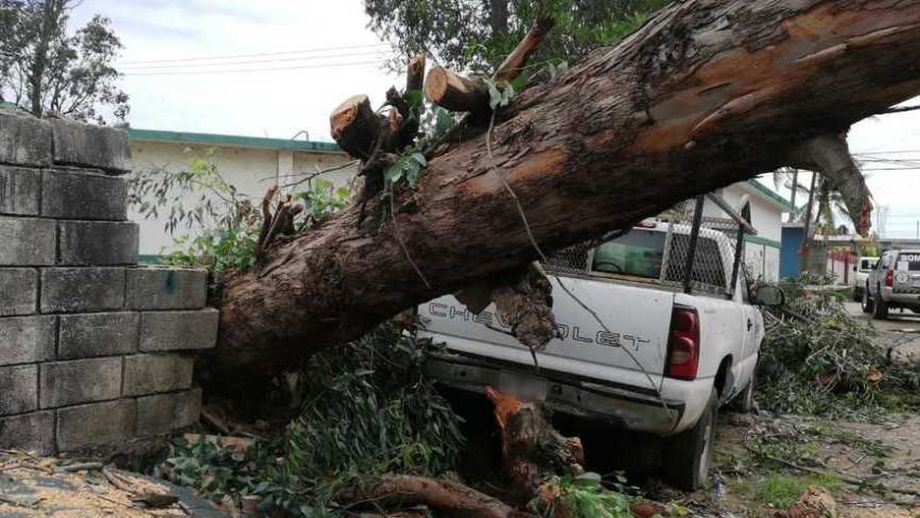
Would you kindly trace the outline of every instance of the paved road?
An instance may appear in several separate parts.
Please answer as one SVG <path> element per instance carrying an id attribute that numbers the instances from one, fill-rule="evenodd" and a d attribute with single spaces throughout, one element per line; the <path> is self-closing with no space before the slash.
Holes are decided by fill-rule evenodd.
<path id="1" fill-rule="evenodd" d="M 879 341 L 886 347 L 893 347 L 897 357 L 920 359 L 920 316 L 907 310 L 902 313 L 898 310 L 891 310 L 888 320 L 873 320 L 870 315 L 863 313 L 859 303 L 851 302 L 845 302 L 847 312 L 858 318 L 870 322 L 879 332 Z"/>

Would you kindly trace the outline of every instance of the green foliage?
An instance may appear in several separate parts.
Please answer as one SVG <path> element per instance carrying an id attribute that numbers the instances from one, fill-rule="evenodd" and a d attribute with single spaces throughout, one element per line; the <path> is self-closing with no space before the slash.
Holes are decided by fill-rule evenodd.
<path id="1" fill-rule="evenodd" d="M 336 515 L 340 510 L 333 497 L 343 489 L 372 483 L 376 475 L 392 472 L 437 476 L 453 468 L 463 440 L 459 431 L 460 419 L 433 387 L 433 381 L 424 375 L 421 366 L 430 343 L 413 339 L 391 324 L 385 324 L 356 343 L 315 354 L 305 368 L 304 403 L 299 417 L 290 424 L 282 440 L 263 445 L 244 454 L 209 441 L 189 445 L 180 440 L 173 444 L 170 456 L 158 472 L 174 482 L 191 487 L 218 500 L 228 494 L 234 499 L 247 495 L 259 495 L 265 512 L 307 517 Z"/>
<path id="2" fill-rule="evenodd" d="M 246 269 L 254 265 L 256 246 L 262 224 L 262 214 L 254 209 L 252 198 L 241 192 L 221 175 L 215 162 L 215 152 L 212 148 L 200 156 L 191 158 L 185 171 L 174 172 L 158 169 L 137 172 L 130 178 L 129 201 L 145 218 L 155 218 L 166 214 L 165 230 L 173 237 L 177 251 L 164 255 L 162 263 L 170 265 L 207 267 L 216 274 L 232 270 Z M 305 190 L 293 194 L 304 206 L 304 210 L 295 217 L 295 228 L 299 230 L 312 223 L 322 221 L 347 205 L 350 192 L 346 187 L 336 187 L 331 181 L 320 178 L 311 178 L 305 185 Z"/>
<path id="3" fill-rule="evenodd" d="M 306 190 L 297 194 L 297 198 L 304 204 L 304 215 L 310 221 L 323 221 L 347 205 L 350 191 L 347 187 L 336 187 L 331 181 L 316 177 L 309 182 Z"/>
<path id="4" fill-rule="evenodd" d="M 546 64 L 576 60 L 590 49 L 615 43 L 641 25 L 648 14 L 666 5 L 669 0 L 543 0 L 535 1 L 513 0 L 440 0 L 425 2 L 394 0 L 365 0 L 365 9 L 371 20 L 372 29 L 393 44 L 399 57 L 426 51 L 437 56 L 439 63 L 450 68 L 488 74 L 507 56 L 539 16 L 547 15 L 555 19 L 556 25 L 532 58 L 531 70 Z M 405 68 L 405 62 L 395 60 L 389 64 L 395 69 Z"/>
<path id="5" fill-rule="evenodd" d="M 767 331 L 761 349 L 757 370 L 758 388 L 757 400 L 765 409 L 775 412 L 847 417 L 853 419 L 873 419 L 887 411 L 917 408 L 919 402 L 915 394 L 920 385 L 920 372 L 915 365 L 890 361 L 886 356 L 886 350 L 876 343 L 876 333 L 870 326 L 848 315 L 837 292 L 827 289 L 808 289 L 822 283 L 822 279 L 807 275 L 781 284 L 787 296 L 786 306 L 766 313 Z"/>
<path id="6" fill-rule="evenodd" d="M 563 506 L 571 515 L 588 518 L 629 518 L 633 517 L 630 507 L 634 499 L 627 495 L 625 491 L 611 491 L 604 488 L 599 474 L 589 472 L 576 477 L 567 475 L 562 477 L 558 480 L 558 495 L 553 506 Z M 550 508 L 543 512 L 544 517 L 554 516 L 556 509 Z M 626 481 L 620 478 L 618 484 L 622 485 Z"/>
<path id="7" fill-rule="evenodd" d="M 490 107 L 493 111 L 499 108 L 508 106 L 514 97 L 516 92 L 512 85 L 507 83 L 499 85 L 490 80 L 486 80 L 490 96 Z"/>
<path id="8" fill-rule="evenodd" d="M 157 169 L 135 173 L 130 180 L 129 201 L 145 218 L 155 218 L 162 214 L 166 215 L 165 230 L 173 236 L 179 251 L 165 256 L 164 263 L 172 265 L 199 266 L 207 267 L 217 274 L 229 270 L 248 268 L 253 264 L 261 217 L 253 208 L 251 200 L 220 174 L 215 162 L 215 152 L 211 149 L 202 156 L 192 158 L 186 171 L 173 172 Z"/>
<path id="9" fill-rule="evenodd" d="M 389 184 L 393 184 L 404 178 L 410 186 L 414 186 L 419 176 L 427 165 L 427 161 L 425 157 L 422 153 L 416 152 L 410 147 L 405 150 L 394 163 L 384 171 L 384 178 Z"/>
<path id="10" fill-rule="evenodd" d="M 0 100 L 8 100 L 40 117 L 47 112 L 53 112 L 80 120 L 103 123 L 106 117 L 98 111 L 101 106 L 118 120 L 123 120 L 128 112 L 128 96 L 115 86 L 119 75 L 113 64 L 122 47 L 107 18 L 97 15 L 73 34 L 68 34 L 67 27 L 70 12 L 79 2 L 72 0 L 0 0 Z"/>
<path id="11" fill-rule="evenodd" d="M 588 472 L 578 476 L 565 475 L 549 482 L 554 488 L 555 497 L 552 502 L 542 502 L 538 496 L 529 505 L 530 510 L 543 517 L 562 516 L 570 516 L 580 518 L 631 518 L 635 516 L 631 510 L 632 504 L 642 500 L 638 488 L 626 485 L 626 479 L 619 473 L 613 481 L 604 481 L 598 473 Z M 671 505 L 664 516 L 671 517 L 685 516 L 689 514 L 689 510 L 679 505 Z"/>
<path id="12" fill-rule="evenodd" d="M 757 479 L 748 489 L 749 494 L 756 499 L 777 509 L 785 509 L 796 503 L 802 494 L 811 486 L 819 486 L 833 493 L 840 490 L 842 486 L 841 480 L 833 475 L 809 476 L 797 476 L 784 473 L 772 472 L 765 476 Z"/>

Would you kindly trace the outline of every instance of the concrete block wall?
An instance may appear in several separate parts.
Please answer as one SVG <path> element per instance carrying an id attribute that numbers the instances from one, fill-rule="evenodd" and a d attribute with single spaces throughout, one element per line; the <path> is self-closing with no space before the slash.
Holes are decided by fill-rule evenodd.
<path id="1" fill-rule="evenodd" d="M 197 423 L 202 392 L 192 385 L 193 360 L 189 353 L 215 346 L 219 312 L 206 307 L 206 270 L 138 267 L 138 225 L 127 220 L 127 172 L 130 148 L 124 131 L 59 120 L 43 121 L 12 110 L 0 110 L 0 449 L 19 448 L 47 454 L 80 451 L 115 445 L 136 437 L 164 434 Z"/>

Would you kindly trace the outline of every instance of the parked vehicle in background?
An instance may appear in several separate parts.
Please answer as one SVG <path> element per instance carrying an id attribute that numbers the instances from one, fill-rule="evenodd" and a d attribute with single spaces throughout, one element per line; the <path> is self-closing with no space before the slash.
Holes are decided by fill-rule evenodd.
<path id="1" fill-rule="evenodd" d="M 715 422 L 720 405 L 739 396 L 744 407 L 751 407 L 755 367 L 764 333 L 763 320 L 735 254 L 735 244 L 723 232 L 702 227 L 692 240 L 691 226 L 647 221 L 626 234 L 596 246 L 575 246 L 555 255 L 545 267 L 553 274 L 553 309 L 560 335 L 536 354 L 538 369 L 529 350 L 511 337 L 492 306 L 476 316 L 451 295 L 424 303 L 418 310 L 426 325 L 423 335 L 446 344 L 446 352 L 430 358 L 427 370 L 443 383 L 463 390 L 482 392 L 486 386 L 541 401 L 558 412 L 600 419 L 626 429 L 668 437 L 664 461 L 668 478 L 677 486 L 691 491 L 705 482 L 711 459 Z M 760 294 L 764 302 L 781 303 L 782 291 L 766 286 Z M 695 244 L 689 279 L 685 279 L 686 257 Z M 595 310 L 602 325 L 578 300 Z"/>
<path id="2" fill-rule="evenodd" d="M 879 259 L 878 257 L 863 256 L 858 258 L 857 262 L 854 264 L 853 269 L 855 282 L 853 284 L 854 289 L 853 300 L 858 302 L 862 300 L 864 290 L 870 273 L 876 266 Z"/>
<path id="3" fill-rule="evenodd" d="M 865 284 L 862 302 L 862 308 L 865 313 L 871 313 L 875 319 L 886 319 L 890 309 L 908 309 L 916 313 L 920 313 L 920 249 L 913 250 L 891 250 L 884 252 L 877 264 L 876 268 L 871 271 Z"/>

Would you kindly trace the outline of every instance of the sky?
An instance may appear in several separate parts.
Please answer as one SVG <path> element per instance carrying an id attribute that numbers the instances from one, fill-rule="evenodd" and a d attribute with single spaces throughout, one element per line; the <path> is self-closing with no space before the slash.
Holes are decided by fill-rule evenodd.
<path id="1" fill-rule="evenodd" d="M 110 18 L 125 48 L 117 64 L 125 75 L 120 86 L 130 95 L 131 112 L 128 119 L 133 128 L 229 134 L 281 138 L 304 138 L 305 130 L 310 140 L 329 141 L 328 116 L 332 109 L 352 94 L 368 94 L 374 106 L 380 105 L 387 87 L 402 82 L 401 75 L 386 71 L 381 65 L 391 50 L 369 28 L 361 0 L 84 0 L 73 14 L 72 23 L 76 28 L 97 12 Z M 851 150 L 869 174 L 867 180 L 877 206 L 886 207 L 885 237 L 917 237 L 920 218 L 920 111 L 878 116 L 859 123 L 852 128 L 848 139 Z M 762 181 L 773 188 L 769 174 Z M 800 181 L 807 184 L 810 175 L 803 174 Z M 908 103 L 920 105 L 920 98 Z M 788 197 L 789 191 L 778 189 Z"/>

